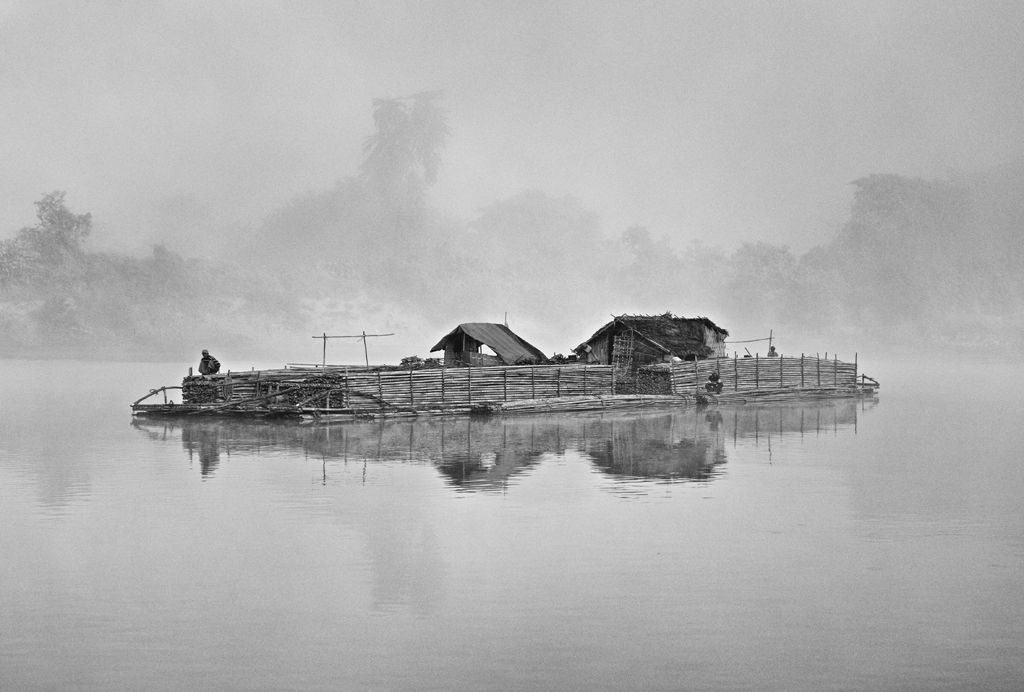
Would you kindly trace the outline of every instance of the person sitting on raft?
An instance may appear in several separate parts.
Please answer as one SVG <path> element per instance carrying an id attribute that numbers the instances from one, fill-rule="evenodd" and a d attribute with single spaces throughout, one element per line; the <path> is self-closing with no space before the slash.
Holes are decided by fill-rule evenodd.
<path id="1" fill-rule="evenodd" d="M 708 381 L 705 385 L 705 387 L 708 392 L 717 394 L 722 392 L 723 384 L 720 379 L 719 372 L 715 371 L 708 376 Z"/>
<path id="2" fill-rule="evenodd" d="M 206 376 L 219 372 L 220 364 L 218 360 L 210 354 L 207 349 L 202 349 L 202 357 L 199 364 L 199 374 Z"/>

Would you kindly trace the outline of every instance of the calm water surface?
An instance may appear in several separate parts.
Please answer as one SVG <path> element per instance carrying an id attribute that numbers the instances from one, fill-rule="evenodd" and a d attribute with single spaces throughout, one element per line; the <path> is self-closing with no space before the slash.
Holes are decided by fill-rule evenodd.
<path id="1" fill-rule="evenodd" d="M 759 406 L 652 413 L 306 426 L 189 421 L 132 423 L 127 404 L 151 387 L 178 381 L 185 368 L 175 365 L 0 361 L 0 609 L 0 689 L 424 689 L 457 690 L 562 689 L 1024 689 L 1024 445 L 1019 402 L 1024 370 L 987 369 L 968 377 L 947 377 L 940 367 L 902 363 L 870 373 L 884 379 L 880 400 L 800 406 Z"/>

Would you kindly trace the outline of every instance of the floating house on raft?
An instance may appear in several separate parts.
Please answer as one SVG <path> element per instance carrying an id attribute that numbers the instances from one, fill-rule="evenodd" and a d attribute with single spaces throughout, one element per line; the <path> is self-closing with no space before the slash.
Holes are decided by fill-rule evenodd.
<path id="1" fill-rule="evenodd" d="M 621 315 L 604 325 L 587 340 L 574 349 L 581 362 L 614 365 L 620 368 L 634 369 L 641 366 L 684 360 L 695 360 L 722 357 L 726 354 L 726 339 L 730 333 L 705 317 L 687 318 L 666 313 L 661 315 Z"/>
<path id="2" fill-rule="evenodd" d="M 814 356 L 758 358 L 726 357 L 725 340 L 729 333 L 706 318 L 680 318 L 667 313 L 659 316 L 617 316 L 574 351 L 583 357 L 572 363 L 550 363 L 542 352 L 499 323 L 461 323 L 430 350 L 445 352 L 443 368 L 433 364 L 372 367 L 299 365 L 277 370 L 255 370 L 195 376 L 190 372 L 179 385 L 154 388 L 131 404 L 133 415 L 158 416 L 229 415 L 251 417 L 290 417 L 305 420 L 353 420 L 368 417 L 543 412 L 607 411 L 614 408 L 633 409 L 650 406 L 676 406 L 688 403 L 740 403 L 873 396 L 879 382 L 859 373 L 856 353 L 852 363 Z M 181 404 L 167 399 L 172 390 L 181 390 Z M 712 392 L 707 386 L 713 373 L 719 386 Z M 142 403 L 162 393 L 163 403 Z M 481 351 L 487 346 L 495 355 Z"/>
<path id="3" fill-rule="evenodd" d="M 432 348 L 431 353 L 444 350 L 444 365 L 449 366 L 488 366 L 541 364 L 549 362 L 547 357 L 538 349 L 523 339 L 503 324 L 491 323 L 464 323 L 459 325 L 444 337 Z M 494 355 L 482 351 L 483 346 L 489 348 Z"/>

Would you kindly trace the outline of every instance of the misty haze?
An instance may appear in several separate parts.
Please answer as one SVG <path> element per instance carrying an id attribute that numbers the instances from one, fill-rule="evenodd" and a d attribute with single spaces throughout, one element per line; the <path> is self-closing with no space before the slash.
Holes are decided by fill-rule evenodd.
<path id="1" fill-rule="evenodd" d="M 0 483 L 4 496 L 0 688 L 23 689 L 822 689 L 1019 689 L 1024 683 L 1024 554 L 1018 410 L 1024 337 L 1024 6 L 997 2 L 728 3 L 566 2 L 65 2 L 0 1 L 0 374 Z M 461 323 L 503 323 L 559 363 L 615 315 L 705 316 L 728 331 L 727 356 L 764 355 L 769 334 L 784 356 L 825 353 L 858 363 L 882 383 L 878 397 L 855 401 L 719 406 L 650 412 L 294 425 L 189 420 L 134 421 L 127 405 L 154 387 L 179 384 L 207 348 L 234 372 L 302 363 L 389 365 L 433 356 L 429 349 Z M 316 335 L 387 334 L 324 344 Z"/>

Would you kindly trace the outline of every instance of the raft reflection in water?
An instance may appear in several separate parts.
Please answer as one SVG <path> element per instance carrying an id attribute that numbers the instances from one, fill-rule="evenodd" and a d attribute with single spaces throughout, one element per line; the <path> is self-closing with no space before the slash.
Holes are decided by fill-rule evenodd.
<path id="1" fill-rule="evenodd" d="M 203 477 L 213 476 L 223 455 L 298 456 L 332 461 L 398 462 L 432 464 L 454 489 L 476 491 L 505 490 L 514 479 L 525 474 L 548 456 L 574 451 L 590 461 L 596 469 L 613 477 L 665 482 L 713 479 L 727 459 L 726 448 L 742 439 L 770 441 L 772 437 L 856 429 L 858 412 L 875 404 L 864 400 L 837 400 L 806 405 L 778 404 L 683 410 L 672 412 L 619 412 L 612 414 L 575 414 L 478 418 L 472 417 L 354 423 L 312 424 L 219 420 L 133 420 L 133 425 L 158 442 L 179 439 L 190 461 L 198 459 Z"/>

